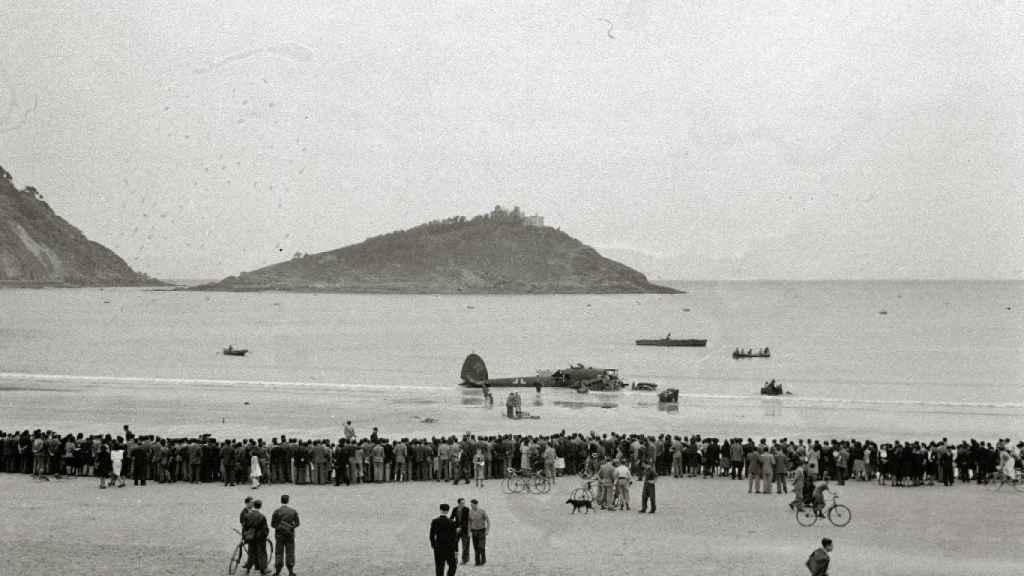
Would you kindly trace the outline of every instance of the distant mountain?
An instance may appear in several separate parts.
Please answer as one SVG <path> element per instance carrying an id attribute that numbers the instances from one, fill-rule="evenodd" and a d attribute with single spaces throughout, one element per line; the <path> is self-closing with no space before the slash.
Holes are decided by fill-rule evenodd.
<path id="1" fill-rule="evenodd" d="M 493 293 L 497 294 L 550 293 L 675 293 L 674 289 L 651 284 L 642 273 L 601 256 L 597 251 L 560 231 L 523 216 L 517 208 L 510 211 L 497 207 L 494 212 L 469 219 L 459 216 L 371 238 L 361 243 L 319 254 L 299 255 L 290 260 L 196 288 L 202 290 L 258 291 L 265 290 L 393 293 Z"/>
<path id="2" fill-rule="evenodd" d="M 19 190 L 13 185 L 10 174 L 0 167 L 0 286 L 125 286 L 160 285 L 160 282 L 133 270 L 117 255 L 102 245 L 86 238 L 82 232 L 53 212 L 36 189 L 29 187 Z"/>

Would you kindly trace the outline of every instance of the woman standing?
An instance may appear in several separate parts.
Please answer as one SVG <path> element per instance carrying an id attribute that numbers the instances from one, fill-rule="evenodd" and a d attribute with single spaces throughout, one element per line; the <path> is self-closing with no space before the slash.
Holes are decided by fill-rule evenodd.
<path id="1" fill-rule="evenodd" d="M 250 458 L 250 469 L 249 473 L 252 486 L 252 489 L 258 489 L 260 486 L 260 480 L 262 473 L 260 460 L 256 450 L 252 450 Z"/>
<path id="2" fill-rule="evenodd" d="M 107 447 L 104 443 L 100 448 L 100 452 L 96 455 L 96 473 L 99 478 L 99 488 L 104 490 L 107 486 L 107 480 L 110 475 L 111 477 L 112 463 L 111 455 Z"/>
<path id="3" fill-rule="evenodd" d="M 110 479 L 109 485 L 114 486 L 116 481 L 118 487 L 125 487 L 124 479 L 122 472 L 124 453 L 124 447 L 119 440 L 111 451 L 111 468 L 109 473 Z"/>

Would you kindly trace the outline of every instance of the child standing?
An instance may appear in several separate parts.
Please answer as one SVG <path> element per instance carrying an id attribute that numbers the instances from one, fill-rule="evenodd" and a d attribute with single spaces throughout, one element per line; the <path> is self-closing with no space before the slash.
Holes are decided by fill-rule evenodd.
<path id="1" fill-rule="evenodd" d="M 483 487 L 485 460 L 482 450 L 478 448 L 473 458 L 475 483 L 476 487 Z"/>

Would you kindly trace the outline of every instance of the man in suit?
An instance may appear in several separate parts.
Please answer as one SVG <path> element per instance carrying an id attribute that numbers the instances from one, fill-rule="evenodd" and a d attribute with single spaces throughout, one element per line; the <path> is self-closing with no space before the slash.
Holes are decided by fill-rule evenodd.
<path id="1" fill-rule="evenodd" d="M 430 543 L 434 553 L 435 568 L 436 576 L 444 576 L 446 563 L 448 567 L 447 576 L 454 576 L 457 570 L 456 551 L 458 538 L 455 525 L 448 516 L 449 504 L 440 504 L 440 515 L 432 521 L 429 534 Z"/>
<path id="2" fill-rule="evenodd" d="M 275 576 L 279 575 L 283 565 L 287 566 L 290 576 L 294 576 L 295 552 L 295 529 L 300 525 L 298 512 L 289 506 L 289 495 L 281 495 L 281 505 L 272 515 L 271 525 L 275 530 Z"/>

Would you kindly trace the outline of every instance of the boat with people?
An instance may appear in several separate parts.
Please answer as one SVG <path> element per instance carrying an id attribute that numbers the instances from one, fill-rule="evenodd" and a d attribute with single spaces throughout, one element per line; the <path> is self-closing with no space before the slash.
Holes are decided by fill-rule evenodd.
<path id="1" fill-rule="evenodd" d="M 631 384 L 630 389 L 634 391 L 656 391 L 658 387 L 657 383 L 645 382 L 635 382 L 635 381 Z"/>
<path id="2" fill-rule="evenodd" d="M 678 403 L 679 390 L 675 388 L 669 388 L 658 393 L 658 397 L 659 403 Z"/>
<path id="3" fill-rule="evenodd" d="M 705 347 L 707 343 L 707 339 L 675 339 L 671 338 L 671 332 L 666 337 L 658 339 L 638 339 L 635 341 L 636 345 L 641 346 L 681 347 Z"/>
<path id="4" fill-rule="evenodd" d="M 233 345 L 230 345 L 222 350 L 223 355 L 230 356 L 234 356 L 243 357 L 248 353 L 249 349 L 238 349 L 233 347 Z"/>
<path id="5" fill-rule="evenodd" d="M 471 353 L 464 361 L 460 375 L 462 386 L 480 388 L 485 386 L 491 388 L 522 387 L 535 388 L 539 391 L 543 388 L 570 388 L 582 393 L 593 391 L 619 391 L 627 385 L 619 378 L 618 369 L 590 367 L 579 364 L 553 371 L 538 371 L 536 376 L 526 376 L 499 378 L 490 378 L 485 363 L 479 355 Z"/>
<path id="6" fill-rule="evenodd" d="M 781 384 L 776 383 L 775 379 L 765 382 L 761 388 L 760 393 L 762 395 L 770 396 L 791 395 L 791 393 L 787 391 L 784 392 Z"/>
<path id="7" fill-rule="evenodd" d="M 761 349 L 745 349 L 735 348 L 731 356 L 735 359 L 748 358 L 771 358 L 770 348 L 766 347 Z"/>

